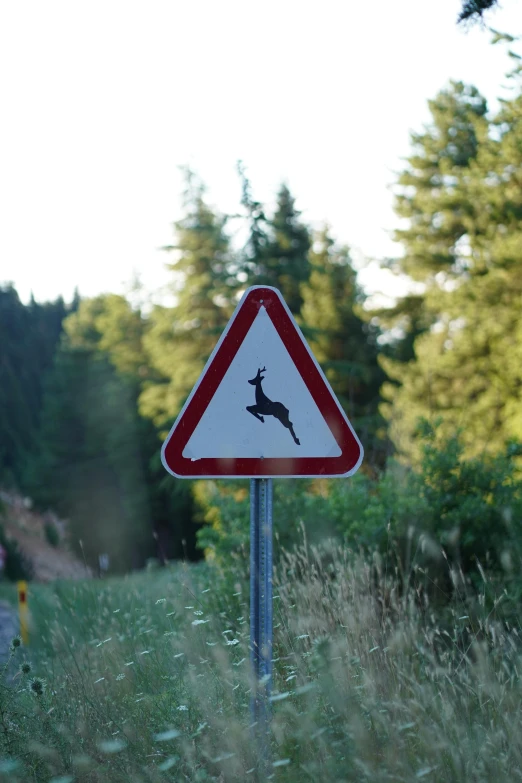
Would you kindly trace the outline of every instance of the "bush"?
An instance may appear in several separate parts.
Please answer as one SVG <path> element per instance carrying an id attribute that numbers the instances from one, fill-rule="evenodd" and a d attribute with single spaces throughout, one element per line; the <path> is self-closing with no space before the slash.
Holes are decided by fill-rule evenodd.
<path id="1" fill-rule="evenodd" d="M 429 572 L 426 577 L 438 583 L 437 590 L 450 588 L 458 574 L 482 581 L 481 569 L 513 585 L 522 584 L 515 574 L 522 557 L 522 483 L 517 461 L 522 451 L 518 445 L 510 444 L 501 455 L 463 460 L 463 446 L 459 432 L 444 439 L 439 425 L 421 421 L 418 429 L 422 440 L 422 461 L 417 472 L 392 461 L 381 475 L 374 480 L 361 471 L 350 478 L 314 481 L 281 479 L 274 481 L 274 530 L 277 542 L 274 553 L 277 559 L 279 547 L 291 548 L 301 539 L 303 527 L 309 543 L 337 533 L 352 549 L 398 556 L 394 563 L 405 575 L 417 568 Z M 199 543 L 211 557 L 225 563 L 238 558 L 249 558 L 249 491 L 247 482 L 199 482 L 196 489 L 205 524 L 198 534 Z"/>
<path id="2" fill-rule="evenodd" d="M 420 421 L 419 431 L 423 440 L 421 465 L 417 473 L 392 462 L 378 479 L 373 481 L 362 474 L 333 484 L 328 499 L 328 513 L 338 531 L 350 545 L 370 551 L 376 549 L 383 553 L 397 550 L 403 570 L 407 572 L 414 565 L 423 568 L 433 567 L 455 581 L 456 575 L 482 581 L 481 569 L 512 583 L 517 565 L 522 560 L 522 484 L 517 462 L 521 449 L 514 444 L 508 445 L 503 453 L 496 456 L 464 460 L 462 443 L 459 432 L 448 438 L 441 437 L 439 425 Z"/>
<path id="3" fill-rule="evenodd" d="M 58 531 L 55 525 L 50 522 L 46 522 L 44 528 L 44 532 L 46 540 L 50 545 L 54 547 L 58 547 L 60 540 L 60 536 Z"/>
<path id="4" fill-rule="evenodd" d="M 248 481 L 219 483 L 209 481 L 197 483 L 195 489 L 196 498 L 200 507 L 200 521 L 207 523 L 197 533 L 198 543 L 208 558 L 224 564 L 239 559 L 248 561 L 250 538 L 250 490 Z M 329 519 L 325 497 L 321 493 L 323 482 L 313 482 L 301 479 L 276 479 L 273 483 L 273 524 L 277 545 L 274 549 L 274 556 L 277 560 L 280 547 L 290 548 L 302 540 L 303 530 L 308 540 L 313 541 L 336 532 Z"/>
<path id="5" fill-rule="evenodd" d="M 11 581 L 28 580 L 32 578 L 33 573 L 31 564 L 20 550 L 16 541 L 6 537 L 4 529 L 0 524 L 0 543 L 6 551 L 6 558 L 4 572 L 5 577 Z"/>
<path id="6" fill-rule="evenodd" d="M 463 460 L 463 446 L 459 433 L 447 439 L 441 439 L 437 425 L 433 426 L 423 420 L 418 427 L 424 439 L 422 466 L 420 478 L 422 494 L 430 511 L 430 532 L 435 535 L 454 560 L 458 560 L 467 572 L 479 563 L 496 571 L 504 569 L 508 554 L 520 557 L 522 540 L 522 483 L 516 459 L 522 454 L 522 449 L 515 444 L 508 445 L 504 451 L 496 456 Z"/>

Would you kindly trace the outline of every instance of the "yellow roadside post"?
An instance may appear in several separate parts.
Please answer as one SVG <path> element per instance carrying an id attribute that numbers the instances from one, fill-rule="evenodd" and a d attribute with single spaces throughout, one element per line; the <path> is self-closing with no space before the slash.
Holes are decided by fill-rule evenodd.
<path id="1" fill-rule="evenodd" d="M 19 609 L 20 633 L 23 644 L 28 646 L 28 617 L 27 594 L 27 581 L 17 581 Z"/>

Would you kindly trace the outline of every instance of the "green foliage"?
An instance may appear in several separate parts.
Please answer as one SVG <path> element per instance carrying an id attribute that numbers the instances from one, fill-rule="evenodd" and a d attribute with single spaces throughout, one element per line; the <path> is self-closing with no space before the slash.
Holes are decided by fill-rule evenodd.
<path id="1" fill-rule="evenodd" d="M 175 224 L 175 244 L 167 249 L 176 257 L 169 267 L 173 273 L 172 291 L 177 302 L 173 308 L 156 306 L 150 315 L 143 343 L 152 377 L 145 382 L 139 403 L 141 413 L 152 420 L 157 428 L 168 431 L 197 380 L 232 312 L 232 299 L 238 284 L 229 271 L 233 260 L 225 230 L 227 218 L 213 212 L 204 199 L 204 189 L 188 172 L 187 177 L 187 189 L 185 195 L 185 217 Z"/>
<path id="2" fill-rule="evenodd" d="M 118 338 L 115 342 L 116 357 L 100 347 L 111 340 L 109 325 L 121 323 L 125 314 L 122 304 L 127 308 L 126 323 L 131 320 L 132 311 L 122 298 L 109 296 L 83 302 L 77 313 L 70 316 L 66 323 L 67 337 L 57 355 L 52 373 L 48 376 L 42 416 L 38 450 L 27 464 L 25 481 L 39 507 L 53 508 L 70 521 L 71 540 L 78 553 L 86 556 L 90 565 L 95 567 L 100 553 L 108 553 L 117 571 L 140 565 L 153 548 L 148 492 L 142 444 L 141 424 L 136 411 L 137 385 L 130 372 L 123 374 L 116 366 L 125 349 Z M 130 343 L 136 338 L 131 327 L 123 331 Z"/>
<path id="3" fill-rule="evenodd" d="M 198 544 L 205 554 L 206 559 L 223 565 L 228 562 L 241 560 L 246 563 L 249 556 L 250 529 L 249 522 L 249 496 L 248 482 L 228 482 L 220 484 L 214 481 L 197 481 L 194 486 L 194 493 L 199 509 L 199 519 L 202 524 L 197 534 Z"/>
<path id="4" fill-rule="evenodd" d="M 408 227 L 396 231 L 395 236 L 404 246 L 406 252 L 399 268 L 415 279 L 425 282 L 441 271 L 457 277 L 462 269 L 459 263 L 461 253 L 455 246 L 459 239 L 465 235 L 478 206 L 472 203 L 472 194 L 463 188 L 470 170 L 488 136 L 487 103 L 477 89 L 459 82 L 451 82 L 449 86 L 428 102 L 432 120 L 423 133 L 413 133 L 411 139 L 413 150 L 408 160 L 408 167 L 399 175 L 396 202 L 396 211 L 399 217 L 409 222 Z"/>
<path id="5" fill-rule="evenodd" d="M 143 343 L 146 324 L 142 315 L 123 296 L 103 295 L 83 302 L 65 322 L 66 334 L 48 378 L 37 451 L 26 465 L 26 485 L 39 507 L 53 508 L 70 520 L 72 542 L 80 557 L 85 556 L 92 567 L 97 568 L 99 553 L 109 553 L 112 569 L 118 571 L 143 566 L 149 556 L 156 555 L 163 561 L 175 557 L 196 557 L 190 488 L 167 477 L 159 458 L 160 441 L 152 422 L 139 416 L 137 401 L 143 384 L 154 372 L 148 364 Z"/>
<path id="6" fill-rule="evenodd" d="M 277 195 L 276 208 L 272 216 L 267 217 L 262 205 L 252 199 L 249 181 L 240 168 L 243 184 L 243 196 L 242 203 L 247 212 L 249 224 L 249 235 L 242 256 L 240 271 L 249 285 L 269 285 L 280 290 L 292 313 L 299 314 L 302 304 L 301 285 L 308 280 L 311 270 L 309 255 L 311 245 L 310 230 L 300 219 L 300 213 L 295 206 L 295 200 L 286 184 L 282 185 Z"/>
<path id="7" fill-rule="evenodd" d="M 195 494 L 200 510 L 200 521 L 204 523 L 197 533 L 198 542 L 208 559 L 225 567 L 232 562 L 248 563 L 250 540 L 250 505 L 249 482 L 225 482 L 206 481 L 196 483 Z M 291 548 L 302 538 L 303 531 L 310 541 L 317 541 L 336 532 L 325 512 L 325 502 L 320 490 L 324 482 L 312 482 L 301 479 L 277 479 L 273 481 L 274 515 L 274 532 L 277 543 L 275 557 L 280 547 Z"/>
<path id="8" fill-rule="evenodd" d="M 385 556 L 394 552 L 406 573 L 414 565 L 432 569 L 432 576 L 446 583 L 450 578 L 450 569 L 461 569 L 466 579 L 479 577 L 480 569 L 522 589 L 522 583 L 517 576 L 517 563 L 522 560 L 522 482 L 518 462 L 522 450 L 514 444 L 498 455 L 464 459 L 464 443 L 458 433 L 444 437 L 442 426 L 423 421 L 419 425 L 422 457 L 418 471 L 413 471 L 393 462 L 374 479 L 361 471 L 351 478 L 318 481 L 282 480 L 274 481 L 274 531 L 278 547 L 291 548 L 296 546 L 304 533 L 308 541 L 317 542 L 329 536 L 341 536 L 354 550 L 379 551 Z M 197 487 L 197 498 L 204 511 L 202 520 L 206 523 L 198 533 L 198 540 L 208 557 L 224 566 L 232 562 L 247 563 L 249 552 L 249 494 L 247 485 L 222 486 L 215 482 L 200 482 Z"/>
<path id="9" fill-rule="evenodd" d="M 148 370 L 143 345 L 144 320 L 139 310 L 133 309 L 123 296 L 112 294 L 98 296 L 82 301 L 74 314 L 66 319 L 65 328 L 69 345 L 77 349 L 105 354 L 120 375 L 135 383 L 140 378 L 146 377 Z"/>
<path id="10" fill-rule="evenodd" d="M 5 568 L 4 566 L 3 574 L 8 580 L 14 582 L 22 580 L 30 580 L 33 575 L 31 564 L 21 551 L 16 540 L 6 536 L 3 525 L 0 525 L 0 543 L 6 551 Z"/>
<path id="11" fill-rule="evenodd" d="M 405 470 L 401 465 L 392 466 L 374 482 L 362 474 L 334 484 L 328 499 L 329 512 L 337 528 L 352 545 L 368 549 L 379 548 L 383 553 L 398 545 L 402 558 L 411 561 L 417 549 L 430 560 L 441 563 L 443 559 L 452 567 L 462 570 L 465 576 L 477 577 L 480 569 L 501 575 L 507 585 L 514 580 L 518 563 L 522 558 L 522 482 L 518 462 L 522 449 L 514 444 L 498 455 L 464 459 L 464 445 L 459 433 L 445 437 L 439 422 L 436 427 L 425 420 L 419 423 L 422 458 L 418 471 Z"/>
<path id="12" fill-rule="evenodd" d="M 51 303 L 40 304 L 32 300 L 29 305 L 22 305 L 13 286 L 0 286 L 0 343 L 1 347 L 0 376 L 0 481 L 4 486 L 21 484 L 23 480 L 23 468 L 25 456 L 34 446 L 38 425 L 38 418 L 41 405 L 43 376 L 50 366 L 61 330 L 62 321 L 68 310 L 61 298 Z"/>
<path id="13" fill-rule="evenodd" d="M 157 545 L 157 556 L 162 563 L 174 559 L 198 560 L 202 555 L 196 548 L 196 536 L 197 528 L 191 482 L 174 479 L 166 472 L 161 462 L 157 434 L 152 431 L 147 444 L 147 452 L 151 455 L 147 465 L 148 469 L 148 484 L 151 489 L 150 498 L 150 512 L 154 525 L 154 535 Z"/>
<path id="14" fill-rule="evenodd" d="M 522 160 L 521 112 L 522 100 L 517 74 L 511 76 L 518 94 L 502 103 L 497 115 L 487 116 L 485 101 L 476 89 L 456 82 L 430 102 L 432 121 L 424 133 L 412 135 L 414 150 L 400 178 L 396 204 L 397 214 L 406 221 L 406 227 L 396 232 L 396 237 L 403 245 L 404 255 L 394 267 L 422 284 L 422 292 L 399 302 L 388 318 L 388 325 L 402 329 L 407 350 L 393 349 L 380 360 L 391 381 L 382 390 L 387 402 L 382 411 L 390 422 L 390 435 L 400 454 L 408 461 L 417 461 L 420 455 L 415 436 L 417 418 L 442 416 L 446 434 L 462 428 L 467 456 L 501 451 L 507 439 L 522 439 L 522 375 L 521 288 L 522 206 L 520 175 Z"/>
<path id="15" fill-rule="evenodd" d="M 44 532 L 46 540 L 50 545 L 54 547 L 58 547 L 60 540 L 60 536 L 55 524 L 50 522 L 46 522 L 44 526 Z"/>
<path id="16" fill-rule="evenodd" d="M 303 330 L 313 352 L 365 448 L 366 459 L 375 464 L 383 460 L 385 447 L 384 422 L 378 411 L 380 399 L 379 390 L 385 376 L 377 361 L 379 332 L 365 320 L 362 307 L 364 297 L 358 285 L 348 249 L 337 247 L 326 228 L 317 234 L 310 256 L 312 270 L 309 279 L 301 288 L 303 303 L 301 314 Z"/>
<path id="17" fill-rule="evenodd" d="M 522 485 L 517 458 L 522 455 L 522 447 L 512 444 L 503 452 L 492 457 L 464 459 L 462 441 L 458 433 L 450 438 L 443 438 L 437 427 L 424 420 L 419 427 L 424 440 L 421 478 L 424 497 L 431 513 L 431 532 L 437 535 L 443 546 L 453 552 L 455 557 L 460 559 L 466 571 L 475 563 L 481 562 L 488 567 L 500 570 L 503 562 L 513 554 L 520 554 L 522 542 Z"/>
<path id="18" fill-rule="evenodd" d="M 402 470 L 400 466 L 392 463 L 384 473 L 373 479 L 361 472 L 350 479 L 333 482 L 328 497 L 328 513 L 336 529 L 354 549 L 363 548 L 367 551 L 386 550 L 389 541 L 399 539 L 408 529 L 410 525 L 416 525 L 423 530 L 429 511 L 419 491 L 418 478 L 416 474 Z"/>

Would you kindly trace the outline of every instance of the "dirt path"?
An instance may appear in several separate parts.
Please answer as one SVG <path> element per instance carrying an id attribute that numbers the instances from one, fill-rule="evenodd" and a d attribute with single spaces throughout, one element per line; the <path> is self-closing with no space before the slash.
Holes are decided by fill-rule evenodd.
<path id="1" fill-rule="evenodd" d="M 11 605 L 4 601 L 0 601 L 0 664 L 4 664 L 9 656 L 9 649 L 12 638 L 19 633 L 19 624 L 18 615 L 15 609 Z"/>

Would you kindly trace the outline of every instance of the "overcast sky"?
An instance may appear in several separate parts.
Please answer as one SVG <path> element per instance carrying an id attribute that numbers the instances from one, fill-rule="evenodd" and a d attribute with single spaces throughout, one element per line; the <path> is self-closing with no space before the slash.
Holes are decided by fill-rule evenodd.
<path id="1" fill-rule="evenodd" d="M 76 284 L 84 295 L 120 290 L 138 272 L 149 289 L 165 283 L 165 254 L 157 249 L 172 240 L 172 222 L 180 215 L 180 164 L 190 163 L 208 184 L 210 200 L 222 210 L 237 210 L 240 190 L 234 166 L 240 157 L 246 164 L 257 197 L 270 202 L 281 180 L 288 181 L 306 220 L 316 224 L 328 220 L 335 236 L 369 258 L 399 253 L 388 236 L 395 223 L 390 186 L 409 148 L 409 132 L 428 120 L 427 101 L 452 78 L 475 83 L 492 102 L 500 93 L 508 63 L 502 46 L 491 47 L 489 34 L 478 26 L 466 33 L 455 24 L 461 0 L 275 0 L 166 1 L 74 0 L 19 1 L 0 4 L 0 281 L 12 280 L 25 300 L 32 289 L 37 299 L 71 295 Z M 502 0 L 502 8 L 487 19 L 494 28 L 520 34 L 521 0 Z M 387 285 L 371 266 L 363 278 L 370 289 Z"/>

